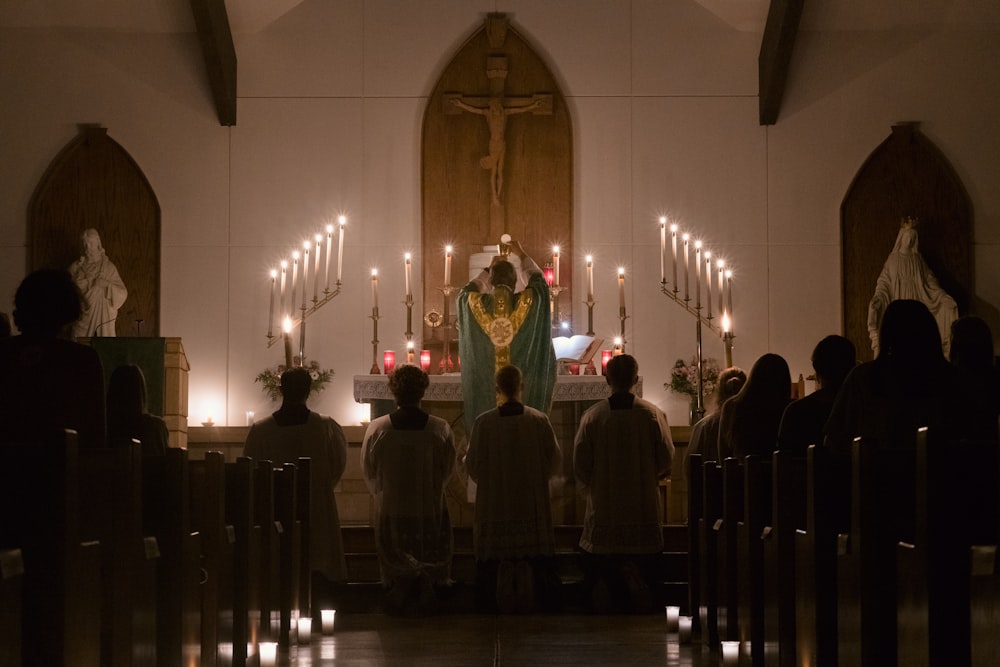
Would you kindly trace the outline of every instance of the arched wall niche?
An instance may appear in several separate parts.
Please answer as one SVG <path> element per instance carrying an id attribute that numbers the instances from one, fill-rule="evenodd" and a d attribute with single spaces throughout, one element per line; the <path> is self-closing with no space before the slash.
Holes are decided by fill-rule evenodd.
<path id="1" fill-rule="evenodd" d="M 893 125 L 889 136 L 869 156 L 856 174 L 841 204 L 841 245 L 844 333 L 857 347 L 859 361 L 870 360 L 873 356 L 867 329 L 868 304 L 873 294 L 878 276 L 894 244 L 903 216 L 918 217 L 919 250 L 942 286 L 957 302 L 960 316 L 967 314 L 973 290 L 971 248 L 972 212 L 969 197 L 952 167 L 932 142 L 920 133 L 916 122 Z"/>
<path id="2" fill-rule="evenodd" d="M 31 201 L 29 211 L 29 269 L 48 267 L 66 268 L 80 256 L 82 231 L 91 227 L 97 229 L 108 257 L 114 262 L 129 292 L 127 299 L 119 311 L 116 326 L 117 336 L 159 336 L 161 214 L 157 198 L 144 174 L 129 154 L 107 134 L 107 128 L 87 125 L 55 157 L 40 181 Z"/>

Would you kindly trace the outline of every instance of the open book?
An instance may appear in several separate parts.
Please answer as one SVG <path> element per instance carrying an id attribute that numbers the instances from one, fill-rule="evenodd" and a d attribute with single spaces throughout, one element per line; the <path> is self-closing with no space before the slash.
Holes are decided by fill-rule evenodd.
<path id="1" fill-rule="evenodd" d="M 560 336 L 552 339 L 556 357 L 560 361 L 570 361 L 580 363 L 588 363 L 603 343 L 603 339 L 581 334 L 570 337 Z"/>

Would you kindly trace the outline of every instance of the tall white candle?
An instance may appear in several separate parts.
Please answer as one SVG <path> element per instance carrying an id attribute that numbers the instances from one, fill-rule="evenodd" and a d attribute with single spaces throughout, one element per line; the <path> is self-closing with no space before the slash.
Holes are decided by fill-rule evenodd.
<path id="1" fill-rule="evenodd" d="M 707 304 L 707 309 L 706 318 L 712 318 L 712 303 L 713 299 L 712 294 L 713 275 L 712 270 L 711 252 L 706 250 L 704 254 L 705 260 L 705 269 Z"/>
<path id="2" fill-rule="evenodd" d="M 314 279 L 313 302 L 318 302 L 318 291 L 320 267 L 322 234 L 316 233 L 314 236 Z"/>
<path id="3" fill-rule="evenodd" d="M 376 268 L 372 268 L 371 271 L 372 302 L 373 311 L 377 311 L 378 307 L 378 280 L 377 276 L 378 272 Z"/>
<path id="4" fill-rule="evenodd" d="M 305 240 L 303 244 L 302 279 L 302 296 L 301 307 L 304 311 L 307 306 L 307 295 L 308 273 L 310 262 L 311 241 Z"/>
<path id="5" fill-rule="evenodd" d="M 292 322 L 290 317 L 286 315 L 283 321 L 283 337 L 285 361 L 286 370 L 287 369 L 292 367 L 292 352 L 290 335 L 292 328 Z"/>
<path id="6" fill-rule="evenodd" d="M 338 249 L 337 272 L 337 284 L 340 285 L 342 277 L 344 243 L 345 232 L 346 216 L 341 215 L 338 219 L 339 227 Z"/>
<path id="7" fill-rule="evenodd" d="M 329 292 L 330 282 L 330 264 L 332 245 L 332 239 L 334 227 L 331 223 L 326 226 L 326 244 L 325 267 L 325 291 Z"/>
<path id="8" fill-rule="evenodd" d="M 725 264 L 724 260 L 720 259 L 717 261 L 718 277 L 718 312 L 721 316 L 724 311 L 724 270 Z"/>
<path id="9" fill-rule="evenodd" d="M 554 277 L 553 284 L 557 287 L 560 283 L 560 249 L 558 245 L 553 245 L 553 261 Z"/>
<path id="10" fill-rule="evenodd" d="M 666 283 L 666 269 L 665 271 L 666 263 L 665 255 L 666 241 L 666 217 L 662 215 L 659 219 L 660 225 L 660 257 L 661 279 L 661 284 Z"/>
<path id="11" fill-rule="evenodd" d="M 685 302 L 689 300 L 689 233 L 684 233 L 682 237 L 683 243 L 684 265 L 684 296 Z"/>
<path id="12" fill-rule="evenodd" d="M 624 313 L 625 307 L 625 271 L 624 267 L 618 267 L 618 274 L 619 300 L 620 311 Z"/>
<path id="13" fill-rule="evenodd" d="M 279 316 L 284 314 L 287 312 L 285 308 L 286 288 L 286 281 L 288 264 L 287 260 L 282 260 L 280 263 L 281 273 L 279 299 Z"/>
<path id="14" fill-rule="evenodd" d="M 271 268 L 270 273 L 271 282 L 268 321 L 268 330 L 267 337 L 270 339 L 273 333 L 274 309 L 276 285 L 277 270 Z"/>
<path id="15" fill-rule="evenodd" d="M 696 308 L 700 308 L 701 304 L 701 268 L 702 244 L 700 240 L 695 241 L 695 262 L 696 284 Z"/>
<path id="16" fill-rule="evenodd" d="M 589 255 L 586 258 L 587 296 L 587 301 L 592 303 L 594 294 L 593 279 L 593 257 Z"/>
<path id="17" fill-rule="evenodd" d="M 733 325 L 733 294 L 732 275 L 732 271 L 728 270 L 726 271 L 727 289 L 727 307 L 730 323 L 730 331 L 732 331 Z"/>
<path id="18" fill-rule="evenodd" d="M 451 283 L 451 268 L 453 247 L 450 245 L 445 246 L 445 252 L 444 285 L 446 287 L 450 287 Z"/>
<path id="19" fill-rule="evenodd" d="M 405 295 L 408 299 L 412 296 L 411 287 L 411 253 L 407 252 L 404 256 L 404 271 Z"/>
<path id="20" fill-rule="evenodd" d="M 289 312 L 293 311 L 296 305 L 297 281 L 297 277 L 300 253 L 297 250 L 292 252 L 292 271 L 290 287 Z"/>
<path id="21" fill-rule="evenodd" d="M 673 291 L 678 292 L 677 277 L 677 234 L 678 226 L 675 224 L 671 224 L 670 228 L 671 234 L 672 256 L 672 275 Z"/>

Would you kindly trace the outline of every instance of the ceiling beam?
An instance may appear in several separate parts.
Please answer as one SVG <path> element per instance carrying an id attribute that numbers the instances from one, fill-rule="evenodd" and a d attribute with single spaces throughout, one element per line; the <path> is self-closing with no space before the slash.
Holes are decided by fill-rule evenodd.
<path id="1" fill-rule="evenodd" d="M 771 125 L 776 122 L 782 101 L 801 14 L 805 0 L 771 0 L 758 59 L 759 87 L 759 124 L 764 125 Z"/>
<path id="2" fill-rule="evenodd" d="M 220 124 L 224 126 L 236 126 L 236 112 L 237 62 L 229 21 L 225 6 L 224 0 L 190 0 L 204 58 L 207 72 Z"/>

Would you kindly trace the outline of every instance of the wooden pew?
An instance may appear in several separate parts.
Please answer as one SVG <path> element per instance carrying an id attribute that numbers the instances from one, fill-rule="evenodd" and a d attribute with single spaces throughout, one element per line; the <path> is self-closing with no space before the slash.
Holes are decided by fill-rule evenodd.
<path id="1" fill-rule="evenodd" d="M 21 549 L 24 567 L 21 623 L 22 664 L 31 667 L 87 666 L 100 664 L 100 543 L 81 541 L 78 519 L 79 473 L 77 438 L 74 431 L 40 430 L 36 442 L 0 442 L 0 545 L 0 550 Z"/>
<path id="2" fill-rule="evenodd" d="M 311 577 L 312 567 L 310 555 L 311 507 L 311 459 L 307 457 L 299 457 L 296 463 L 298 471 L 296 481 L 296 519 L 300 527 L 300 544 L 299 581 L 298 604 L 301 616 L 319 619 L 318 609 L 313 610 L 312 581 Z"/>
<path id="3" fill-rule="evenodd" d="M 718 621 L 719 589 L 719 558 L 718 537 L 721 529 L 723 504 L 722 491 L 722 466 L 710 461 L 702 465 L 702 516 L 699 520 L 699 547 L 700 563 L 699 568 L 700 606 L 698 611 L 701 623 L 701 638 L 703 643 L 710 648 L 717 648 L 720 640 Z"/>
<path id="4" fill-rule="evenodd" d="M 21 549 L 0 550 L 0 665 L 20 665 L 22 661 L 22 625 L 23 583 L 24 566 Z"/>
<path id="5" fill-rule="evenodd" d="M 235 538 L 233 560 L 233 664 L 237 667 L 244 667 L 249 656 L 258 653 L 261 629 L 260 594 L 260 558 L 261 526 L 255 522 L 254 507 L 254 464 L 251 458 L 241 457 L 233 463 L 226 463 L 226 524 L 233 526 Z"/>
<path id="6" fill-rule="evenodd" d="M 970 622 L 971 666 L 976 667 L 991 667 L 1000 664 L 1000 633 L 996 632 L 1000 625 L 1000 559 L 997 552 L 997 545 L 979 545 L 972 549 L 972 569 L 970 592 Z"/>
<path id="7" fill-rule="evenodd" d="M 274 501 L 275 485 L 274 467 L 271 461 L 255 461 L 253 482 L 254 494 L 254 523 L 261 527 L 260 538 L 259 591 L 261 627 L 261 640 L 278 641 L 280 626 L 280 579 L 279 536 L 282 529 L 276 522 Z"/>
<path id="8" fill-rule="evenodd" d="M 275 521 L 281 528 L 278 539 L 279 549 L 279 595 L 280 629 L 278 640 L 280 645 L 288 646 L 292 638 L 296 636 L 291 630 L 299 609 L 299 597 L 301 554 L 301 526 L 297 518 L 297 467 L 290 463 L 286 463 L 274 470 L 274 501 Z"/>
<path id="9" fill-rule="evenodd" d="M 848 529 L 850 506 L 850 458 L 814 444 L 807 452 L 806 489 L 806 528 L 795 530 L 795 584 L 796 634 L 795 645 L 797 665 L 826 667 L 837 663 L 837 535 Z"/>
<path id="10" fill-rule="evenodd" d="M 701 630 L 701 621 L 699 611 L 701 606 L 700 583 L 701 563 L 699 529 L 703 516 L 703 487 L 702 454 L 689 454 L 686 459 L 688 488 L 688 517 L 687 522 L 688 548 L 688 606 L 687 613 L 692 615 L 692 630 L 693 636 L 700 636 Z"/>
<path id="11" fill-rule="evenodd" d="M 165 456 L 148 458 L 143 461 L 143 534 L 155 536 L 160 552 L 157 577 L 157 664 L 166 667 L 179 667 L 201 663 L 201 632 L 200 589 L 202 574 L 200 559 L 200 535 L 191 529 L 189 468 L 186 450 L 169 448 Z"/>
<path id="12" fill-rule="evenodd" d="M 771 523 L 762 529 L 764 569 L 764 652 L 766 665 L 796 666 L 795 636 L 796 613 L 795 608 L 795 530 L 806 528 L 806 457 L 778 450 L 772 456 L 773 478 L 771 493 Z"/>
<path id="13" fill-rule="evenodd" d="M 765 459 L 755 456 L 747 456 L 743 463 L 743 517 L 738 527 L 738 551 L 739 625 L 738 638 L 749 650 L 752 666 L 765 665 L 764 616 L 764 586 L 777 587 L 777 580 L 765 581 L 764 558 L 764 528 L 771 524 L 772 500 L 772 465 L 770 457 Z M 771 648 L 776 658 L 778 645 L 774 644 Z"/>
<path id="14" fill-rule="evenodd" d="M 722 522 L 719 528 L 718 549 L 719 564 L 718 569 L 719 590 L 718 605 L 718 624 L 720 640 L 739 640 L 739 557 L 738 544 L 739 524 L 743 517 L 743 462 L 735 458 L 727 458 L 722 462 L 723 492 Z"/>
<path id="15" fill-rule="evenodd" d="M 920 429 L 916 444 L 916 516 L 914 541 L 899 543 L 896 554 L 898 567 L 897 609 L 898 617 L 897 647 L 899 664 L 916 667 L 944 664 L 972 665 L 971 602 L 973 574 L 971 552 L 974 545 L 993 545 L 997 543 L 998 506 L 997 441 L 950 441 L 943 435 Z"/>
<path id="16" fill-rule="evenodd" d="M 101 624 L 102 666 L 156 665 L 156 544 L 149 545 L 142 534 L 142 456 L 139 442 L 133 441 L 128 446 L 84 449 L 79 452 L 80 476 L 80 521 L 82 538 L 101 542 L 101 575 L 102 579 Z"/>
<path id="17" fill-rule="evenodd" d="M 204 459 L 190 461 L 191 522 L 193 530 L 200 534 L 203 580 L 201 587 L 201 666 L 214 667 L 222 660 L 228 664 L 233 652 L 233 544 L 235 537 L 234 529 L 225 522 L 225 461 L 222 452 L 210 451 L 205 453 Z"/>
<path id="18" fill-rule="evenodd" d="M 912 542 L 914 519 L 914 452 L 912 442 L 889 443 L 857 439 L 852 444 L 850 520 L 849 530 L 840 532 L 837 545 L 838 657 L 842 664 L 896 665 L 896 545 L 901 540 Z"/>

